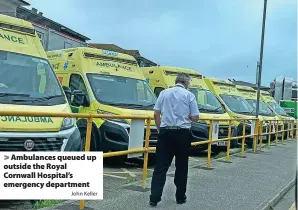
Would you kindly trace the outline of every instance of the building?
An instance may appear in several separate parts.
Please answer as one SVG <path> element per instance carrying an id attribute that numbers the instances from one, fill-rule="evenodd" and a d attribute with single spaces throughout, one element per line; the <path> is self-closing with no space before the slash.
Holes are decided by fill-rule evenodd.
<path id="1" fill-rule="evenodd" d="M 3 14 L 23 19 L 32 23 L 40 39 L 43 46 L 46 51 L 62 49 L 74 47 L 87 46 L 86 41 L 90 40 L 89 38 L 79 33 L 74 31 L 67 27 L 45 17 L 42 12 L 38 12 L 37 8 L 28 9 L 22 6 L 30 6 L 30 4 L 25 1 L 21 0 L 0 0 L 0 9 L 1 7 L 0 13 Z"/>
<path id="2" fill-rule="evenodd" d="M 17 7 L 17 18 L 23 19 L 32 23 L 46 51 L 61 49 L 76 47 L 87 46 L 86 41 L 90 40 L 89 38 L 79 33 L 74 31 L 67 27 L 45 17 L 44 17 L 42 12 L 38 12 L 37 9 L 33 8 L 31 10 L 23 7 Z"/>
<path id="3" fill-rule="evenodd" d="M 30 4 L 23 0 L 0 0 L 0 13 L 7 15 L 16 17 L 28 21 L 32 23 L 38 35 L 45 50 L 48 51 L 62 49 L 77 47 L 91 47 L 113 51 L 128 54 L 134 56 L 140 66 L 143 67 L 156 66 L 157 64 L 143 57 L 138 50 L 127 50 L 113 44 L 102 44 L 92 43 L 88 44 L 89 38 L 79 33 L 74 31 L 69 28 L 54 21 L 50 19 L 45 17 L 42 12 L 39 12 L 36 8 L 28 9 L 23 6 L 30 6 Z"/>
<path id="4" fill-rule="evenodd" d="M 2 14 L 15 17 L 17 16 L 17 8 L 21 6 L 27 6 L 31 5 L 27 2 L 22 0 L 0 0 L 0 14 Z"/>
<path id="5" fill-rule="evenodd" d="M 293 80 L 292 78 L 282 77 L 277 77 L 271 82 L 270 87 L 271 85 L 272 94 L 276 101 L 284 100 L 288 100 L 297 101 L 298 86 L 298 82 Z"/>
<path id="6" fill-rule="evenodd" d="M 144 67 L 157 66 L 157 64 L 152 61 L 149 60 L 143 57 L 138 50 L 127 50 L 120 47 L 116 45 L 112 44 L 104 44 L 92 43 L 87 44 L 91 47 L 97 48 L 100 49 L 109 50 L 121 53 L 128 54 L 134 57 L 137 61 L 139 66 Z"/>

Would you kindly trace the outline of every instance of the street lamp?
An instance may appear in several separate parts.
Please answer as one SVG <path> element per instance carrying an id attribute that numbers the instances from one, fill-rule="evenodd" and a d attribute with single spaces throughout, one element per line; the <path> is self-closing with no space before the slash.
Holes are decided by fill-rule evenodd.
<path id="1" fill-rule="evenodd" d="M 262 68 L 263 56 L 264 40 L 265 30 L 266 14 L 267 4 L 267 0 L 264 0 L 263 18 L 262 27 L 261 41 L 261 45 L 259 61 L 257 67 L 258 72 L 256 73 L 258 74 L 257 81 L 257 96 L 256 113 L 256 118 L 258 118 L 259 112 L 259 108 L 260 92 L 261 82 Z"/>

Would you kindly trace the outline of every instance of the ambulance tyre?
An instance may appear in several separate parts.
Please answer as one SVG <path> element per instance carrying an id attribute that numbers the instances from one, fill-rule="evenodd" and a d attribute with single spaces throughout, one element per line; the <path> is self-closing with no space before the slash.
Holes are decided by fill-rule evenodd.
<path id="1" fill-rule="evenodd" d="M 217 154 L 221 152 L 226 152 L 226 147 L 224 147 L 212 146 L 212 149 L 211 149 L 213 153 Z"/>
<path id="2" fill-rule="evenodd" d="M 100 131 L 98 131 L 93 128 L 92 129 L 90 143 L 90 151 L 102 151 L 102 145 L 100 135 L 97 133 Z M 81 135 L 83 151 L 85 150 L 86 139 L 86 135 L 87 129 L 84 125 L 83 127 L 79 127 L 79 128 Z"/>

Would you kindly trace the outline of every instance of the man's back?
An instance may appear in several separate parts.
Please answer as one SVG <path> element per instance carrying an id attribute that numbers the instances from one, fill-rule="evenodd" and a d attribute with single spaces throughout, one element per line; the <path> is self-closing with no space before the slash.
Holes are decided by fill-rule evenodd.
<path id="1" fill-rule="evenodd" d="M 191 120 L 189 119 L 190 115 L 197 115 L 197 108 L 196 99 L 193 93 L 192 93 L 186 89 L 181 85 L 177 85 L 162 91 L 159 96 L 156 106 L 161 112 L 162 116 L 161 123 L 160 127 L 173 126 L 178 126 L 184 128 L 189 128 L 191 124 Z"/>

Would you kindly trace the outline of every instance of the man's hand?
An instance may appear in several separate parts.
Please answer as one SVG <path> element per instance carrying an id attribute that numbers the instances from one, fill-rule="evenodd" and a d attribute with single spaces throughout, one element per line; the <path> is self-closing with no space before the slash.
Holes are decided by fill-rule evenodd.
<path id="1" fill-rule="evenodd" d="M 156 110 L 154 111 L 154 115 L 155 123 L 157 128 L 158 134 L 160 131 L 160 124 L 161 120 L 160 116 L 161 112 Z"/>
<path id="2" fill-rule="evenodd" d="M 189 116 L 189 119 L 193 122 L 197 122 L 199 119 L 199 115 L 195 116 Z"/>

